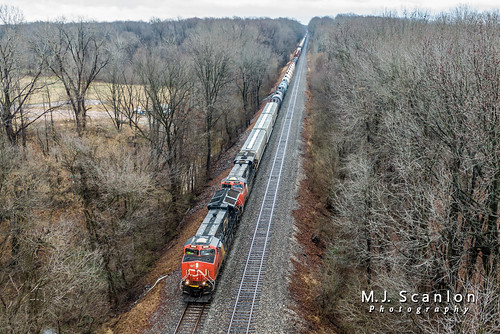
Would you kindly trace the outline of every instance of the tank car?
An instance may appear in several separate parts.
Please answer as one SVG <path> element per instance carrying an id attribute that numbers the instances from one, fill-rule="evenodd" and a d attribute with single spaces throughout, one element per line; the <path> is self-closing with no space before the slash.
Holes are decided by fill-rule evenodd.
<path id="1" fill-rule="evenodd" d="M 280 106 L 283 100 L 283 93 L 281 91 L 277 91 L 272 95 L 271 100 L 271 102 L 274 102 L 279 104 Z"/>
<path id="2" fill-rule="evenodd" d="M 280 84 L 278 86 L 278 90 L 283 91 L 283 93 L 286 93 L 288 86 L 288 82 L 283 80 L 282 80 Z"/>

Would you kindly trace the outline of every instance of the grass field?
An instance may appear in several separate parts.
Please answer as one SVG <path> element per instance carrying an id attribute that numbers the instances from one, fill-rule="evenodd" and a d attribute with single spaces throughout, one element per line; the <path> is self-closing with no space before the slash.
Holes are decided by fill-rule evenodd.
<path id="1" fill-rule="evenodd" d="M 69 100 L 63 84 L 56 76 L 48 76 L 40 79 L 38 83 L 41 88 L 34 92 L 29 98 L 26 104 L 26 106 L 32 107 L 31 110 L 42 109 L 44 104 L 48 107 L 49 101 L 52 106 Z M 110 83 L 98 81 L 92 83 L 86 94 L 87 105 L 90 111 L 100 111 L 104 112 L 106 109 L 102 103 L 110 94 Z M 144 88 L 139 85 L 134 85 L 133 88 L 136 94 L 144 95 Z M 31 79 L 28 77 L 21 81 L 24 85 L 28 84 Z"/>

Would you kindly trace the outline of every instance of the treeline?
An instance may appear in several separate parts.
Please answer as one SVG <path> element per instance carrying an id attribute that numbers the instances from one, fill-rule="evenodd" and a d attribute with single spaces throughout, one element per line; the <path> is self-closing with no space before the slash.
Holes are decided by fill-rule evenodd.
<path id="1" fill-rule="evenodd" d="M 326 248 L 316 293 L 317 311 L 322 318 L 336 325 L 337 331 L 348 333 L 490 333 L 500 332 L 499 205 L 500 183 L 500 18 L 498 13 L 475 13 L 462 8 L 453 13 L 432 17 L 416 13 L 403 18 L 341 16 L 334 18 L 314 18 L 310 23 L 312 59 L 310 78 L 312 135 L 311 159 L 314 165 L 309 178 L 331 212 L 329 223 L 316 227 Z M 362 290 L 368 295 L 371 290 L 380 302 L 385 291 L 392 302 L 388 304 L 363 301 Z M 417 302 L 400 302 L 400 291 L 420 294 Z M 458 295 L 474 294 L 476 303 L 453 300 Z M 433 294 L 443 295 L 443 303 L 434 303 Z M 430 302 L 421 299 L 425 293 L 430 294 Z M 449 314 L 443 314 L 444 307 L 450 307 Z M 453 299 L 446 301 L 448 290 Z M 376 307 L 369 313 L 369 305 Z M 416 307 L 422 307 L 419 315 Z"/>
<path id="2" fill-rule="evenodd" d="M 0 5 L 0 196 L 0 333 L 39 333 L 46 327 L 61 333 L 89 333 L 141 292 L 136 283 L 151 267 L 160 248 L 176 234 L 177 225 L 211 172 L 211 162 L 223 150 L 234 143 L 239 133 L 246 127 L 278 77 L 278 71 L 303 35 L 304 27 L 296 21 L 285 19 L 196 19 L 169 21 L 97 23 L 83 22 L 23 23 L 21 12 L 15 8 Z M 88 119 L 89 107 L 100 109 L 108 118 Z M 70 109 L 73 119 L 60 118 L 59 109 Z M 90 101 L 88 96 L 97 96 L 97 101 Z"/>

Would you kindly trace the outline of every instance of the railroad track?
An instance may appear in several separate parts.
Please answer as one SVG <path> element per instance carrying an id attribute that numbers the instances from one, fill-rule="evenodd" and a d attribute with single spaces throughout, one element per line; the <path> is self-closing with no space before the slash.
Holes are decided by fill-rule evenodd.
<path id="1" fill-rule="evenodd" d="M 199 324 L 206 314 L 206 309 L 207 303 L 187 303 L 185 307 L 182 315 L 180 319 L 174 332 L 176 334 L 188 334 L 186 333 L 193 334 L 197 332 Z"/>
<path id="2" fill-rule="evenodd" d="M 299 85 L 296 81 L 291 96 L 291 101 L 288 107 L 274 158 L 270 175 L 267 184 L 253 236 L 234 303 L 230 320 L 229 327 L 226 333 L 251 333 L 255 332 L 254 320 L 256 311 L 258 310 L 260 297 L 262 290 L 262 284 L 266 269 L 266 266 L 269 254 L 269 244 L 271 239 L 273 220 L 273 215 L 278 196 L 278 192 L 286 154 L 295 105 L 298 92 Z M 303 60 L 296 76 L 300 79 L 303 69 Z"/>

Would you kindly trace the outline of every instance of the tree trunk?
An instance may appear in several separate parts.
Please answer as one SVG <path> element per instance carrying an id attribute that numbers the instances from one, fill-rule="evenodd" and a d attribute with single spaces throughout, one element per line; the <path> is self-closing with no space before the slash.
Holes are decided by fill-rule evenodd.
<path id="1" fill-rule="evenodd" d="M 209 107 L 210 110 L 207 112 L 209 113 L 206 118 L 206 146 L 207 144 L 206 151 L 206 174 L 208 178 L 211 160 L 211 137 L 212 117 L 212 107 Z"/>

